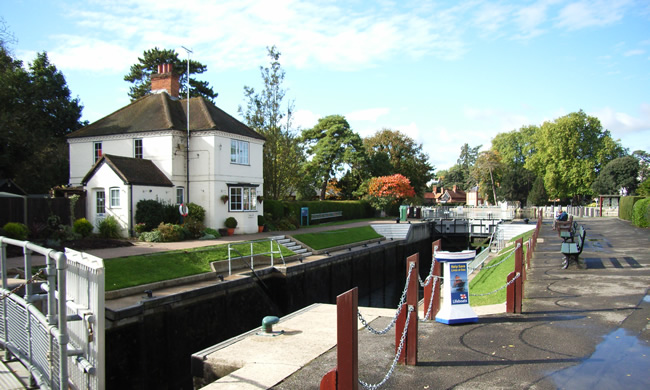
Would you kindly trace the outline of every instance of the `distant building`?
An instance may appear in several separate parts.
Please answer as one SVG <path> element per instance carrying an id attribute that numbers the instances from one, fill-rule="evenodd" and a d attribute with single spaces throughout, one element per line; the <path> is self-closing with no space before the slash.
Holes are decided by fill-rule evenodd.
<path id="1" fill-rule="evenodd" d="M 485 205 L 485 199 L 480 196 L 479 191 L 479 187 L 475 186 L 467 192 L 467 198 L 466 202 L 467 206 L 472 206 L 476 207 Z"/>

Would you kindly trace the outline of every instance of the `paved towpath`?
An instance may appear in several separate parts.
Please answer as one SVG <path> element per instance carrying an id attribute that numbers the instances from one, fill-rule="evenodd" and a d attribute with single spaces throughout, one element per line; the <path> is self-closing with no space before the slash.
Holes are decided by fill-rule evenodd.
<path id="1" fill-rule="evenodd" d="M 498 389 L 507 388 L 550 389 L 650 389 L 650 300 L 647 295 L 650 284 L 650 230 L 637 228 L 617 218 L 586 218 L 577 220 L 587 228 L 587 244 L 581 257 L 586 267 L 561 270 L 560 240 L 551 228 L 551 220 L 545 221 L 525 287 L 524 314 L 498 314 L 479 316 L 479 323 L 450 326 L 435 322 L 419 323 L 418 365 L 414 366 L 398 366 L 382 389 Z M 359 378 L 369 384 L 379 383 L 387 372 L 394 356 L 394 330 L 383 336 L 376 336 L 362 329 L 359 333 Z M 323 375 L 336 366 L 336 348 L 332 348 L 274 387 L 278 389 L 317 389 Z M 376 328 L 382 328 L 390 321 L 391 317 L 379 317 L 370 324 Z"/>

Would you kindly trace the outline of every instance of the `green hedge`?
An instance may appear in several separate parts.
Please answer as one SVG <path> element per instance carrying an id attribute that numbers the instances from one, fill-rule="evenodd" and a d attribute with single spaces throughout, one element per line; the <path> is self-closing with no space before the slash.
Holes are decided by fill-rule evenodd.
<path id="1" fill-rule="evenodd" d="M 619 205 L 619 218 L 630 221 L 632 221 L 633 215 L 634 204 L 640 200 L 645 198 L 641 196 L 626 196 L 620 198 Z"/>
<path id="2" fill-rule="evenodd" d="M 650 222 L 650 198 L 646 198 L 636 202 L 634 206 L 633 213 L 633 222 L 635 226 L 642 227 L 648 227 Z"/>
<path id="3" fill-rule="evenodd" d="M 375 211 L 369 203 L 365 201 L 288 201 L 264 200 L 263 205 L 265 214 L 267 213 L 271 214 L 273 220 L 279 220 L 283 218 L 293 216 L 299 220 L 301 207 L 309 207 L 309 214 L 339 211 L 343 213 L 342 220 L 369 218 L 373 217 Z"/>

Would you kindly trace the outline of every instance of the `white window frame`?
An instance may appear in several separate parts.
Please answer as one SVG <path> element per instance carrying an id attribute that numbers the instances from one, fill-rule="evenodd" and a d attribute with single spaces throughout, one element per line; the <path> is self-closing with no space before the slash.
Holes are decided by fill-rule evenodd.
<path id="1" fill-rule="evenodd" d="M 229 211 L 250 212 L 257 212 L 257 197 L 256 193 L 257 189 L 256 187 L 242 186 L 229 186 Z"/>
<path id="2" fill-rule="evenodd" d="M 96 190 L 95 195 L 95 211 L 97 215 L 101 216 L 105 215 L 106 211 L 106 201 L 105 192 L 102 188 L 101 190 Z"/>
<path id="3" fill-rule="evenodd" d="M 134 158 L 137 158 L 142 159 L 144 154 L 143 151 L 143 140 L 140 138 L 136 138 L 138 139 L 134 139 Z"/>
<path id="4" fill-rule="evenodd" d="M 102 157 L 103 154 L 102 149 L 102 142 L 100 141 L 93 143 L 93 164 L 98 162 L 97 161 Z"/>
<path id="5" fill-rule="evenodd" d="M 250 142 L 233 139 L 231 139 L 231 155 L 230 160 L 231 164 L 248 165 L 250 161 L 249 156 L 249 152 L 250 148 L 248 143 Z"/>
<path id="6" fill-rule="evenodd" d="M 184 187 L 177 187 L 176 190 L 176 204 L 184 204 L 185 195 L 185 191 Z"/>
<path id="7" fill-rule="evenodd" d="M 109 190 L 109 196 L 110 208 L 120 208 L 120 188 L 118 187 L 111 187 Z"/>

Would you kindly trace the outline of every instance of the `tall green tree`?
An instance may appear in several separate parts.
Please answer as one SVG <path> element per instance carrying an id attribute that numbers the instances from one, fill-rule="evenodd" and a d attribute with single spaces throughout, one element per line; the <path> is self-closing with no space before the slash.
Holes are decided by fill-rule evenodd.
<path id="1" fill-rule="evenodd" d="M 507 201 L 517 201 L 525 205 L 529 193 L 535 180 L 535 174 L 524 167 L 527 159 L 534 154 L 534 146 L 535 134 L 538 130 L 538 126 L 526 126 L 510 132 L 497 134 L 493 140 L 491 149 L 500 155 L 503 166 L 503 173 L 500 180 L 499 191 L 500 196 Z"/>
<path id="2" fill-rule="evenodd" d="M 128 94 L 132 102 L 151 93 L 151 75 L 158 72 L 157 65 L 172 64 L 174 73 L 180 75 L 180 92 L 181 96 L 185 96 L 187 92 L 186 86 L 187 78 L 187 59 L 179 59 L 179 55 L 173 50 L 155 48 L 143 51 L 143 56 L 138 58 L 138 62 L 130 67 L 130 72 L 124 76 L 124 80 L 133 84 L 130 89 Z M 214 92 L 208 82 L 189 77 L 190 97 L 195 97 L 202 96 L 211 101 L 217 98 L 218 94 Z M 207 66 L 195 60 L 190 60 L 190 74 L 200 74 L 207 71 Z"/>
<path id="3" fill-rule="evenodd" d="M 556 119 L 551 122 L 545 122 L 536 133 L 534 142 L 535 152 L 526 162 L 525 167 L 544 179 L 545 187 L 550 197 L 580 201 L 583 196 L 588 196 L 592 194 L 591 186 L 601 169 L 609 162 L 615 158 L 623 156 L 626 152 L 619 142 L 612 139 L 609 131 L 603 129 L 601 123 L 597 118 L 587 115 L 581 110 Z"/>
<path id="4" fill-rule="evenodd" d="M 351 129 L 346 119 L 340 115 L 331 115 L 320 119 L 314 128 L 302 131 L 301 139 L 307 148 L 307 152 L 311 159 L 304 165 L 307 175 L 315 179 L 320 191 L 320 199 L 324 201 L 328 181 L 338 173 L 342 173 L 347 166 L 354 165 L 367 158 L 361 137 Z"/>
<path id="5" fill-rule="evenodd" d="M 479 193 L 483 196 L 487 198 L 489 202 L 495 205 L 497 204 L 498 200 L 496 187 L 500 180 L 503 170 L 503 165 L 501 161 L 501 157 L 497 151 L 489 150 L 480 153 L 475 163 L 472 168 L 471 174 L 474 180 L 479 186 Z"/>
<path id="6" fill-rule="evenodd" d="M 650 153 L 643 150 L 636 150 L 632 153 L 632 157 L 636 158 L 639 163 L 639 179 L 641 183 L 650 177 Z"/>
<path id="7" fill-rule="evenodd" d="M 529 206 L 545 206 L 548 202 L 549 198 L 544 186 L 544 179 L 540 176 L 536 177 L 531 190 L 528 195 L 526 204 Z"/>
<path id="8" fill-rule="evenodd" d="M 471 172 L 473 168 L 477 161 L 479 155 L 479 151 L 482 146 L 483 145 L 479 145 L 475 147 L 471 147 L 466 143 L 461 146 L 461 151 L 458 159 L 456 164 L 460 167 L 464 180 L 464 182 L 461 188 L 466 191 L 476 185 L 477 183 L 472 176 Z"/>
<path id="9" fill-rule="evenodd" d="M 422 144 L 418 144 L 411 138 L 399 131 L 388 129 L 383 129 L 373 135 L 363 139 L 364 146 L 369 157 L 374 163 L 380 163 L 384 156 L 388 157 L 391 168 L 391 172 L 375 176 L 387 176 L 391 174 L 400 174 L 408 178 L 417 195 L 422 196 L 426 190 L 426 184 L 434 178 L 434 168 L 429 162 L 429 156 L 422 149 Z"/>
<path id="10" fill-rule="evenodd" d="M 275 46 L 267 49 L 270 63 L 268 67 L 259 66 L 264 86 L 260 92 L 256 92 L 254 88 L 244 85 L 244 92 L 246 101 L 246 107 L 239 106 L 239 112 L 248 126 L 262 134 L 266 138 L 263 155 L 264 196 L 271 199 L 284 199 L 296 190 L 296 172 L 299 172 L 304 161 L 304 155 L 296 132 L 292 126 L 292 116 L 294 109 L 293 101 L 289 101 L 284 107 L 283 100 L 287 91 L 281 87 L 285 77 L 285 72 L 281 67 L 279 60 L 281 54 Z"/>
<path id="11" fill-rule="evenodd" d="M 639 183 L 638 178 L 639 168 L 639 164 L 638 160 L 631 156 L 624 156 L 613 160 L 606 165 L 599 174 L 592 186 L 594 194 L 604 195 L 609 194 L 618 194 L 620 189 L 623 188 L 627 194 L 632 194 L 636 189 Z"/>
<path id="12" fill-rule="evenodd" d="M 79 121 L 83 107 L 77 98 L 72 98 L 64 76 L 49 60 L 45 52 L 37 54 L 35 60 L 25 69 L 21 61 L 14 59 L 3 45 L 0 49 L 0 133 L 0 177 L 12 178 L 28 193 L 45 193 L 54 186 L 68 183 L 69 176 L 68 165 L 68 151 L 65 135 L 84 125 Z"/>

